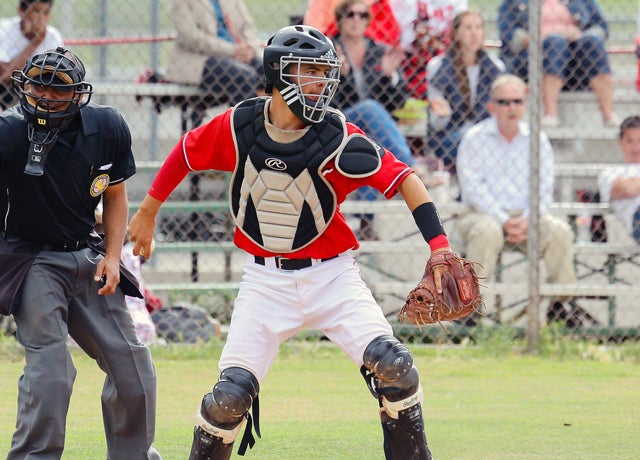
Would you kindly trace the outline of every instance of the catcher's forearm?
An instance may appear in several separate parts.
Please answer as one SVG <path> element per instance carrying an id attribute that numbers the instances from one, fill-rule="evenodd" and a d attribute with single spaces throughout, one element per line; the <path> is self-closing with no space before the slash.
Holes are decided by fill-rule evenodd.
<path id="1" fill-rule="evenodd" d="M 422 234 L 425 240 L 429 245 L 432 252 L 438 249 L 449 246 L 448 240 L 434 203 L 432 202 L 426 202 L 416 207 L 412 212 L 415 221 L 418 228 Z"/>

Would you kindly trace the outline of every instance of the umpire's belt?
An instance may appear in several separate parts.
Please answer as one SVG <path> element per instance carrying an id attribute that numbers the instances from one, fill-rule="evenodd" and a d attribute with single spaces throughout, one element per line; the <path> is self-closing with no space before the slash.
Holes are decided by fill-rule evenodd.
<path id="1" fill-rule="evenodd" d="M 43 244 L 43 250 L 46 251 L 67 252 L 71 252 L 83 249 L 89 247 L 85 239 L 72 242 L 61 243 L 55 244 Z"/>
<path id="2" fill-rule="evenodd" d="M 279 256 L 271 257 L 254 256 L 255 263 L 265 266 L 288 271 L 295 270 L 304 269 L 323 262 L 337 258 L 337 255 L 332 257 L 319 259 L 311 258 L 291 259 Z"/>
<path id="3" fill-rule="evenodd" d="M 83 249 L 88 247 L 86 239 L 82 239 L 77 241 L 61 243 L 30 243 L 37 247 L 44 251 L 65 252 L 71 252 Z M 19 236 L 4 232 L 3 231 L 3 235 L 6 240 L 10 242 L 18 242 L 25 241 Z"/>

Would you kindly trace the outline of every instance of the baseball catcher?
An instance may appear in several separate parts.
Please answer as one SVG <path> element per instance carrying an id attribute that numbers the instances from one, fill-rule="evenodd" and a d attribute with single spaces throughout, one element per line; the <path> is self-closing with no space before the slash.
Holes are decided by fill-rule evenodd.
<path id="1" fill-rule="evenodd" d="M 199 127 L 185 133 L 165 161 L 129 226 L 135 253 L 150 254 L 158 211 L 177 185 L 191 171 L 218 170 L 232 172 L 229 189 L 230 211 L 235 223 L 234 243 L 247 254 L 224 349 L 218 362 L 219 378 L 198 406 L 189 460 L 229 460 L 235 440 L 239 440 L 238 455 L 244 455 L 260 435 L 258 394 L 282 342 L 305 328 L 320 330 L 349 356 L 378 403 L 375 412 L 380 418 L 385 460 L 432 460 L 422 413 L 423 391 L 411 351 L 393 335 L 393 329 L 362 278 L 352 252 L 360 246 L 339 207 L 349 194 L 361 187 L 372 186 L 387 198 L 401 195 L 433 255 L 452 252 L 434 203 L 422 181 L 409 166 L 369 137 L 330 104 L 340 80 L 341 63 L 332 41 L 310 26 L 286 26 L 270 38 L 263 52 L 268 96 L 249 99 L 238 104 Z M 441 263 L 432 268 L 438 286 L 451 268 Z"/>
<path id="2" fill-rule="evenodd" d="M 475 312 L 480 313 L 478 309 L 482 302 L 480 292 L 478 278 L 473 263 L 457 255 L 453 252 L 440 252 L 432 254 L 427 264 L 422 278 L 416 287 L 412 289 L 398 315 L 400 321 L 420 326 L 425 324 L 438 323 L 446 330 L 442 322 L 462 319 Z M 440 290 L 433 271 L 436 267 L 446 267 L 441 276 Z"/>

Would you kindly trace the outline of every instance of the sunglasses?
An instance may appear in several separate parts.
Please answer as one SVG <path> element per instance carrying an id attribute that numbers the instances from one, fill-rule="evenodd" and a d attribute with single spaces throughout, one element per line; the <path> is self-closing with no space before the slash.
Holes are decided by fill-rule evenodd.
<path id="1" fill-rule="evenodd" d="M 523 105 L 525 101 L 525 99 L 521 98 L 518 98 L 514 99 L 495 99 L 494 102 L 502 106 L 508 106 L 513 103 L 513 104 L 518 105 Z"/>
<path id="2" fill-rule="evenodd" d="M 350 11 L 344 15 L 346 16 L 344 17 L 351 18 L 358 17 L 362 19 L 367 19 L 367 21 L 370 17 L 370 13 L 368 12 L 362 12 Z"/>

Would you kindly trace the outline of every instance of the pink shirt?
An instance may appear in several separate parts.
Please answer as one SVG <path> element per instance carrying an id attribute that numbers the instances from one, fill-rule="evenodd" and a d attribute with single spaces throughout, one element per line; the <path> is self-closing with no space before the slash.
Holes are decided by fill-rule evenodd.
<path id="1" fill-rule="evenodd" d="M 566 28 L 575 24 L 575 22 L 569 10 L 561 0 L 543 0 L 541 12 L 541 37 L 544 38 L 553 33 L 560 33 L 566 29 Z"/>

